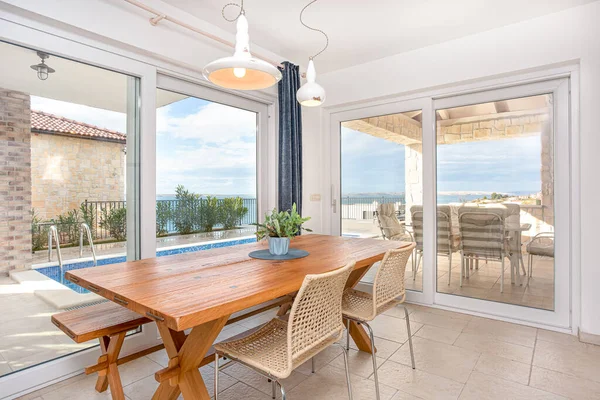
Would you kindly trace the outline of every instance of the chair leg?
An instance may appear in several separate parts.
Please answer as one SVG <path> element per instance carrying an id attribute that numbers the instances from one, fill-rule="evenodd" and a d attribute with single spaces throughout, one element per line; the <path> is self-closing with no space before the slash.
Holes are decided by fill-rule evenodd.
<path id="1" fill-rule="evenodd" d="M 218 395 L 219 389 L 218 385 L 219 373 L 219 356 L 216 352 L 215 355 L 214 376 L 214 400 L 218 400 Z"/>
<path id="2" fill-rule="evenodd" d="M 531 262 L 529 270 L 529 274 L 530 278 L 532 277 L 533 267 L 533 255 L 531 255 Z"/>
<path id="3" fill-rule="evenodd" d="M 377 364 L 375 352 L 372 350 L 371 355 L 372 353 L 372 359 L 374 374 L 374 378 L 376 393 L 376 400 L 380 400 L 379 385 L 377 370 Z M 375 349 L 375 347 L 374 336 L 373 331 L 369 324 L 365 323 L 361 323 L 368 328 L 371 344 L 371 349 Z"/>
<path id="4" fill-rule="evenodd" d="M 349 347 L 350 335 L 349 331 L 350 321 L 348 318 L 346 321 L 346 351 L 349 351 Z"/>
<path id="5" fill-rule="evenodd" d="M 464 286 L 463 285 L 463 273 L 465 266 L 464 252 L 461 250 L 460 254 L 461 256 L 460 276 L 460 287 Z"/>
<path id="6" fill-rule="evenodd" d="M 502 255 L 501 268 L 501 293 L 503 293 L 504 283 L 504 275 L 505 259 L 504 255 Z"/>
<path id="7" fill-rule="evenodd" d="M 448 277 L 448 284 L 449 286 L 451 282 L 451 278 L 452 262 L 452 251 L 450 251 L 449 256 L 449 260 Z"/>
<path id="8" fill-rule="evenodd" d="M 404 307 L 405 314 L 405 318 L 407 327 L 408 338 L 410 351 L 412 368 L 415 369 L 414 351 L 413 350 L 412 337 L 410 325 L 409 315 L 408 311 L 406 307 Z"/>
<path id="9" fill-rule="evenodd" d="M 315 374 L 315 361 L 313 356 L 311 359 L 311 373 Z"/>
<path id="10" fill-rule="evenodd" d="M 277 383 L 275 379 L 271 380 L 272 386 L 272 399 L 276 399 L 276 395 Z"/>
<path id="11" fill-rule="evenodd" d="M 286 393 L 284 388 L 282 384 L 278 381 L 274 379 L 273 378 L 273 382 L 277 384 L 279 386 L 282 398 L 282 400 L 286 400 Z M 274 396 L 273 398 L 275 398 Z"/>
<path id="12" fill-rule="evenodd" d="M 348 358 L 348 351 L 342 346 L 341 346 L 343 350 L 344 359 L 346 376 L 349 400 L 353 400 L 352 389 L 350 380 L 350 376 Z"/>

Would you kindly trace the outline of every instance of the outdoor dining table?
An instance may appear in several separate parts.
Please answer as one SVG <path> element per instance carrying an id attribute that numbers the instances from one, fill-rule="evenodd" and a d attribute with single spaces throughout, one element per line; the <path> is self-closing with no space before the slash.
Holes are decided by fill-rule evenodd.
<path id="1" fill-rule="evenodd" d="M 305 250 L 311 253 L 305 258 L 283 261 L 251 259 L 248 255 L 251 251 L 267 248 L 264 242 L 154 258 L 70 271 L 66 274 L 66 278 L 118 304 L 150 318 L 156 322 L 170 360 L 167 368 L 156 374 L 163 378 L 152 399 L 176 399 L 181 393 L 185 399 L 209 399 L 209 394 L 198 369 L 218 335 L 232 314 L 282 296 L 295 293 L 299 290 L 306 275 L 331 271 L 353 261 L 357 263 L 347 283 L 347 287 L 354 287 L 374 263 L 381 260 L 387 250 L 410 246 L 407 242 L 389 241 L 310 234 L 292 239 L 291 247 Z M 349 330 L 359 350 L 371 352 L 369 336 L 361 325 L 351 322 Z M 186 335 L 187 328 L 192 330 Z"/>
<path id="2" fill-rule="evenodd" d="M 511 254 L 510 258 L 511 268 L 511 283 L 515 283 L 514 275 L 516 274 L 518 283 L 522 286 L 519 270 L 519 263 L 523 270 L 523 274 L 526 275 L 521 249 L 522 245 L 522 233 L 530 230 L 532 225 L 529 223 L 506 223 L 505 225 L 505 230 L 509 241 L 514 241 L 514 248 L 519 250 L 516 252 Z"/>

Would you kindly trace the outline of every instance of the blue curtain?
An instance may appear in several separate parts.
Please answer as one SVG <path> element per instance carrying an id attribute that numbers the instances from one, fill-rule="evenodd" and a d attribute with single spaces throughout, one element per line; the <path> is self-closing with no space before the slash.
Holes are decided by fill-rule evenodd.
<path id="1" fill-rule="evenodd" d="M 279 210 L 286 210 L 291 209 L 293 203 L 296 203 L 299 214 L 302 210 L 302 133 L 301 106 L 296 99 L 296 93 L 300 86 L 300 76 L 299 67 L 289 62 L 283 62 L 282 77 L 278 84 L 279 126 L 279 174 L 278 189 L 279 195 L 278 204 Z"/>

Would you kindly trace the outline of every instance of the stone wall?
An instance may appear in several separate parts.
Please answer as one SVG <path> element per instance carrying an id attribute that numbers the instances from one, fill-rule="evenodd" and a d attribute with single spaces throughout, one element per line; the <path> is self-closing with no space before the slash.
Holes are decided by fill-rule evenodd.
<path id="1" fill-rule="evenodd" d="M 124 144 L 105 141 L 63 136 L 53 134 L 33 133 L 31 139 L 32 163 L 32 182 L 33 188 L 32 205 L 39 217 L 44 220 L 50 219 L 71 210 L 79 208 L 80 204 L 86 200 L 91 201 L 116 201 L 125 199 L 125 161 Z"/>
<path id="2" fill-rule="evenodd" d="M 32 257 L 31 248 L 31 164 L 30 141 L 30 100 L 29 95 L 0 88 L 0 275 L 16 268 L 26 268 L 30 266 Z"/>

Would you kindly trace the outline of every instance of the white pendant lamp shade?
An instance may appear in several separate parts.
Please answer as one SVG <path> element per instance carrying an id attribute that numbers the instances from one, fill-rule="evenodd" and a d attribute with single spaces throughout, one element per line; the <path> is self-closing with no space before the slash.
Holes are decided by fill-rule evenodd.
<path id="1" fill-rule="evenodd" d="M 309 62 L 306 74 L 307 81 L 297 92 L 296 96 L 298 101 L 302 106 L 313 107 L 322 105 L 325 101 L 326 95 L 324 88 L 316 83 L 316 72 L 312 58 Z"/>
<path id="2" fill-rule="evenodd" d="M 238 16 L 236 27 L 237 28 L 235 52 L 233 56 L 219 59 L 212 62 L 205 66 L 203 73 L 206 79 L 219 86 L 230 89 L 245 90 L 255 90 L 267 88 L 277 83 L 283 77 L 278 68 L 262 60 L 252 57 L 249 48 L 248 21 L 243 13 Z"/>

